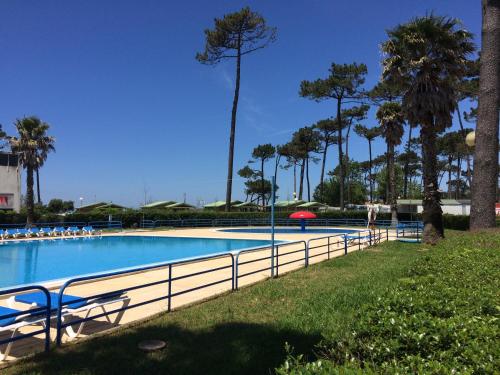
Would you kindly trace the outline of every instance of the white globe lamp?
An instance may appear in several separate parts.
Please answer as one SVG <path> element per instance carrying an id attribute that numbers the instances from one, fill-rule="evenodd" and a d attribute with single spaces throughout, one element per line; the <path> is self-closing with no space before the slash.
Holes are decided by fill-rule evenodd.
<path id="1" fill-rule="evenodd" d="M 466 144 L 470 147 L 473 147 L 475 144 L 475 131 L 471 131 L 473 132 L 468 133 L 465 140 Z"/>

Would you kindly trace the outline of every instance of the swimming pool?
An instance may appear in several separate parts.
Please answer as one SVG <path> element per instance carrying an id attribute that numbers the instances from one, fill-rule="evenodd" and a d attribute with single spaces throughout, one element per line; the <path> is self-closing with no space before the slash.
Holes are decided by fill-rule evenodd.
<path id="1" fill-rule="evenodd" d="M 309 234 L 307 233 L 315 234 L 319 233 L 328 234 L 333 234 L 354 233 L 359 231 L 357 230 L 337 228 L 307 228 L 303 232 L 299 227 L 295 228 L 291 228 L 275 227 L 275 233 L 302 234 Z M 228 229 L 224 229 L 218 230 L 223 232 L 246 233 L 271 233 L 271 227 L 259 227 L 257 228 L 246 228 Z"/>
<path id="2" fill-rule="evenodd" d="M 23 241 L 7 242 L 0 245 L 0 288 L 17 285 L 68 278 L 81 275 L 170 261 L 219 253 L 226 253 L 230 251 L 263 246 L 270 244 L 268 240 L 221 239 L 205 238 L 163 237 L 139 236 L 106 236 L 104 237 Z"/>

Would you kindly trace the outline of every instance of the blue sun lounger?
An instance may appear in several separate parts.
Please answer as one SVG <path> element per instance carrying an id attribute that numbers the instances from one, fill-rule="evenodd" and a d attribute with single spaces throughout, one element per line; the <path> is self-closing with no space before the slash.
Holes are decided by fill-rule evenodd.
<path id="1" fill-rule="evenodd" d="M 37 236 L 39 237 L 50 236 L 52 231 L 49 227 L 41 227 L 36 233 Z"/>
<path id="2" fill-rule="evenodd" d="M 79 234 L 80 230 L 79 228 L 75 226 L 70 226 L 72 227 L 68 227 L 65 231 L 65 234 L 70 235 L 77 236 L 75 235 Z"/>
<path id="3" fill-rule="evenodd" d="M 348 246 L 353 245 L 357 245 L 358 243 L 362 245 L 372 245 L 377 243 L 381 241 L 380 240 L 379 235 L 374 232 L 372 233 L 360 235 L 353 235 L 355 234 L 349 235 L 347 234 L 343 236 L 347 239 Z"/>
<path id="4" fill-rule="evenodd" d="M 52 231 L 51 232 L 52 235 L 55 236 L 61 235 L 62 236 L 64 235 L 66 230 L 65 229 L 64 227 L 54 227 Z"/>
<path id="5" fill-rule="evenodd" d="M 86 226 L 82 227 L 82 232 L 83 234 L 92 235 L 96 233 L 95 229 L 91 226 Z"/>
<path id="6" fill-rule="evenodd" d="M 83 297 L 63 294 L 62 301 L 62 318 L 64 322 L 66 316 L 72 315 L 81 312 L 86 312 L 84 319 L 88 318 L 92 310 L 99 308 L 105 313 L 107 313 L 105 306 L 116 303 L 122 303 L 123 307 L 129 306 L 130 298 L 123 292 L 119 291 L 108 293 L 100 297 L 91 297 L 87 299 L 82 299 Z M 34 308 L 37 307 L 45 307 L 46 299 L 44 292 L 33 292 L 16 296 L 9 302 L 11 303 L 14 301 L 20 303 L 27 304 Z M 75 338 L 81 333 L 86 321 L 82 321 L 77 330 L 73 330 L 72 326 L 66 326 L 66 332 L 70 338 Z M 59 295 L 58 293 L 50 292 L 51 302 L 51 310 L 55 316 L 57 312 Z M 108 315 L 105 315 L 106 320 L 112 325 L 116 325 L 120 320 L 123 315 L 123 310 L 117 316 L 114 322 L 111 321 Z"/>
<path id="7" fill-rule="evenodd" d="M 29 229 L 21 228 L 17 230 L 17 236 L 15 237 L 23 236 L 27 238 L 32 236 L 31 235 L 33 234 L 31 230 Z"/>
<path id="8" fill-rule="evenodd" d="M 19 313 L 23 312 L 24 314 L 14 316 L 0 319 L 0 332 L 12 331 L 10 338 L 13 339 L 16 335 L 19 329 L 26 326 L 36 325 L 41 324 L 44 328 L 46 324 L 46 315 L 42 312 L 30 313 L 29 310 L 25 311 L 17 310 L 12 308 L 0 306 L 0 317 L 11 314 Z M 6 359 L 9 355 L 13 342 L 14 341 L 8 342 L 4 352 L 0 351 L 0 362 Z"/>
<path id="9" fill-rule="evenodd" d="M 18 230 L 16 229 L 7 229 L 3 232 L 2 237 L 2 239 L 6 239 L 10 237 L 11 238 L 16 238 L 18 235 Z"/>

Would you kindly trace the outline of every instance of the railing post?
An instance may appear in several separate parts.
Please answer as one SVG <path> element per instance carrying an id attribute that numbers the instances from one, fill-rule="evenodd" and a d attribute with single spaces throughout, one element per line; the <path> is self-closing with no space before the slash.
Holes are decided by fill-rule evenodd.
<path id="1" fill-rule="evenodd" d="M 274 275 L 272 276 L 274 277 L 278 277 L 279 271 L 279 245 L 276 245 L 276 271 Z"/>
<path id="2" fill-rule="evenodd" d="M 235 290 L 238 290 L 238 280 L 239 262 L 239 258 L 240 252 L 236 255 L 235 264 L 234 278 L 235 286 Z"/>
<path id="3" fill-rule="evenodd" d="M 330 259 L 330 237 L 327 238 L 328 242 L 327 247 L 328 245 L 327 249 L 328 259 Z"/>
<path id="4" fill-rule="evenodd" d="M 50 294 L 47 289 L 44 288 L 43 291 L 46 297 L 46 311 L 45 332 L 45 351 L 49 353 L 50 347 L 50 331 L 51 309 L 51 298 Z"/>
<path id="5" fill-rule="evenodd" d="M 168 291 L 167 310 L 169 312 L 171 312 L 171 301 L 172 283 L 172 264 L 169 264 L 168 269 Z"/>
<path id="6" fill-rule="evenodd" d="M 231 273 L 232 279 L 232 291 L 236 290 L 235 289 L 235 277 L 234 279 L 235 271 L 235 261 L 234 256 L 231 252 L 230 254 L 232 263 Z"/>
<path id="7" fill-rule="evenodd" d="M 58 296 L 57 314 L 56 329 L 56 344 L 57 346 L 61 346 L 62 340 L 62 331 L 61 333 L 62 327 L 62 300 L 64 289 L 65 291 L 66 283 L 60 290 Z"/>
<path id="8" fill-rule="evenodd" d="M 387 227 L 386 230 L 386 241 L 389 241 L 389 231 Z"/>
<path id="9" fill-rule="evenodd" d="M 307 241 L 306 243 L 305 241 L 305 267 L 307 268 L 309 264 L 309 242 L 311 241 Z"/>
<path id="10" fill-rule="evenodd" d="M 348 252 L 347 243 L 347 237 L 348 236 L 344 235 L 344 253 L 346 256 Z"/>

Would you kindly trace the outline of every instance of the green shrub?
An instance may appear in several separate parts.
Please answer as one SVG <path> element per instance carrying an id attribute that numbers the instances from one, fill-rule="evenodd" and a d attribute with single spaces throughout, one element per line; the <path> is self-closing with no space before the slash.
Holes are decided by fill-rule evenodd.
<path id="1" fill-rule="evenodd" d="M 269 218 L 270 212 L 228 212 L 207 210 L 181 211 L 177 212 L 159 209 L 155 210 L 137 210 L 133 209 L 121 210 L 96 210 L 88 212 L 76 212 L 64 216 L 52 213 L 42 207 L 38 207 L 35 212 L 35 222 L 74 222 L 107 221 L 111 214 L 113 219 L 122 221 L 124 227 L 131 227 L 140 224 L 142 219 L 153 220 L 202 219 L 242 219 Z M 366 211 L 330 211 L 317 213 L 318 218 L 339 219 L 343 218 L 356 219 L 366 219 L 367 215 Z M 443 215 L 444 226 L 446 229 L 467 230 L 469 226 L 469 217 L 461 215 L 448 215 Z M 19 214 L 9 211 L 0 211 L 0 224 L 22 223 L 26 223 L 26 215 L 24 211 Z M 421 220 L 421 215 L 401 214 L 398 215 L 399 220 L 409 221 L 412 220 Z M 379 213 L 377 217 L 380 220 L 391 220 L 391 213 Z M 276 218 L 287 218 L 291 212 L 276 211 Z"/>
<path id="2" fill-rule="evenodd" d="M 372 369 L 376 373 L 421 373 L 444 374 L 452 373 L 495 374 L 500 368 L 500 301 L 498 292 L 500 285 L 500 232 L 491 232 L 477 235 L 460 236 L 441 243 L 424 257 L 418 260 L 405 278 L 379 298 L 378 302 L 361 309 L 344 336 L 327 339 L 319 345 L 319 351 L 324 354 L 323 364 L 318 367 L 318 361 L 308 364 L 299 357 L 289 356 L 287 362 L 278 370 L 278 374 L 319 374 L 328 373 L 323 369 L 346 369 Z"/>
<path id="3" fill-rule="evenodd" d="M 467 215 L 456 215 L 444 214 L 443 216 L 443 220 L 444 228 L 448 229 L 463 230 L 468 230 L 469 228 L 469 216 Z"/>

